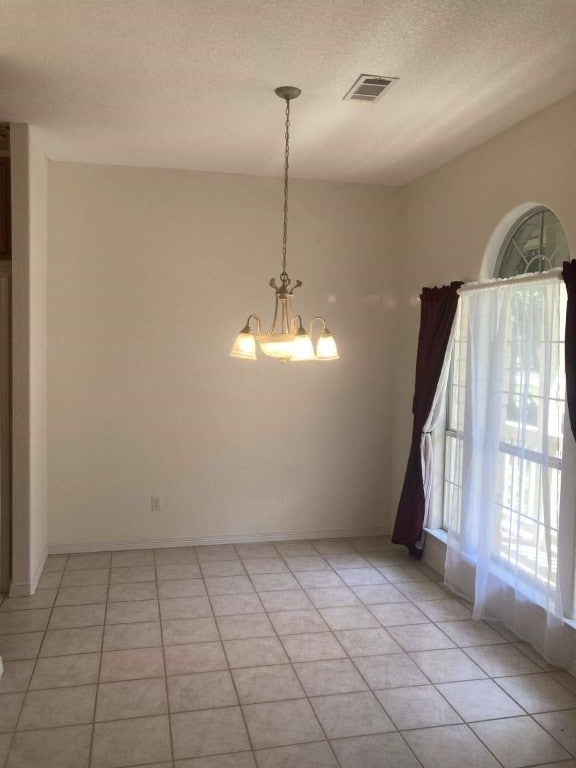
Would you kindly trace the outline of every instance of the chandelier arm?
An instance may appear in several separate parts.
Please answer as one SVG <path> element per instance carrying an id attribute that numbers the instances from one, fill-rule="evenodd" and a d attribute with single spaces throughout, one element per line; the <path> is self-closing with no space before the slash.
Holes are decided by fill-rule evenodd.
<path id="1" fill-rule="evenodd" d="M 274 331 L 276 324 L 278 313 L 278 299 L 276 296 L 275 303 L 274 314 L 272 322 L 269 333 L 268 335 L 272 335 Z"/>
<path id="2" fill-rule="evenodd" d="M 323 326 L 323 331 L 327 330 L 327 326 L 325 318 L 321 316 L 316 316 L 311 319 L 310 324 L 310 336 L 312 335 L 312 331 L 314 322 L 318 321 L 322 322 Z"/>
<path id="3" fill-rule="evenodd" d="M 261 333 L 261 319 L 258 315 L 253 313 L 248 316 L 246 323 L 244 327 L 240 333 L 251 333 L 250 321 L 253 317 L 256 321 L 258 335 L 262 334 Z"/>

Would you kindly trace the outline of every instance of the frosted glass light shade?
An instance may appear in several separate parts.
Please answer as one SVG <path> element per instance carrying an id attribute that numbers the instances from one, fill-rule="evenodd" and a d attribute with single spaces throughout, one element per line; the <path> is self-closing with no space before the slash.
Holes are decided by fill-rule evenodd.
<path id="1" fill-rule="evenodd" d="M 293 352 L 290 360 L 291 362 L 300 361 L 306 361 L 315 360 L 316 358 L 313 345 L 309 335 L 304 332 L 303 333 L 299 333 L 295 336 L 293 344 Z"/>
<path id="2" fill-rule="evenodd" d="M 316 359 L 321 360 L 332 360 L 339 359 L 336 343 L 331 333 L 325 331 L 320 334 L 317 344 L 316 351 Z"/>
<path id="3" fill-rule="evenodd" d="M 256 360 L 256 347 L 254 333 L 240 332 L 238 335 L 230 352 L 230 356 L 239 358 Z"/>
<path id="4" fill-rule="evenodd" d="M 268 356 L 285 361 L 291 359 L 293 351 L 294 337 L 292 334 L 270 334 L 258 336 L 258 340 L 261 350 Z"/>

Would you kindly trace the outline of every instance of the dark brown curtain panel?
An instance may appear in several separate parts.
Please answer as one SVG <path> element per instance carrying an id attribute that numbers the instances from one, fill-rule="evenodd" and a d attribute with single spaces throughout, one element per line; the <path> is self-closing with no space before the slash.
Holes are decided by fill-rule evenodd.
<path id="1" fill-rule="evenodd" d="M 423 429 L 430 413 L 441 374 L 458 303 L 458 289 L 463 283 L 454 282 L 449 285 L 438 288 L 424 288 L 421 295 L 421 314 L 416 367 L 415 390 L 413 401 L 413 419 L 412 440 L 404 482 L 398 509 L 392 541 L 397 544 L 405 544 L 413 557 L 420 558 L 423 550 L 416 546 L 422 537 L 425 512 L 425 499 L 423 482 L 421 448 Z"/>
<path id="2" fill-rule="evenodd" d="M 576 439 L 576 259 L 563 264 L 562 276 L 566 285 L 567 295 L 567 305 L 565 335 L 566 392 L 567 404 L 571 428 Z"/>

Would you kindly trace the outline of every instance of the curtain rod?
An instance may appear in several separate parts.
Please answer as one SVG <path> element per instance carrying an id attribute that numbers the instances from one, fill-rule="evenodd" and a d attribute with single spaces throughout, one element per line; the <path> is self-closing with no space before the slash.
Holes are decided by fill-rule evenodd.
<path id="1" fill-rule="evenodd" d="M 555 268 L 542 273 L 530 273 L 510 278 L 494 279 L 487 281 L 469 282 L 460 287 L 457 292 L 460 295 L 464 293 L 505 286 L 523 285 L 528 283 L 545 282 L 552 279 L 562 279 L 562 268 Z"/>

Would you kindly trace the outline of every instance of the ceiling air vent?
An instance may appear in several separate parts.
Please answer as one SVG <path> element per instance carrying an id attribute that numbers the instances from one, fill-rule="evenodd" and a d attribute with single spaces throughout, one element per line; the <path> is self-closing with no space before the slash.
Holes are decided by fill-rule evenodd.
<path id="1" fill-rule="evenodd" d="M 380 98 L 382 94 L 392 86 L 398 79 L 394 77 L 387 77 L 363 74 L 359 77 L 351 88 L 344 97 L 345 100 L 357 100 L 373 102 Z"/>

